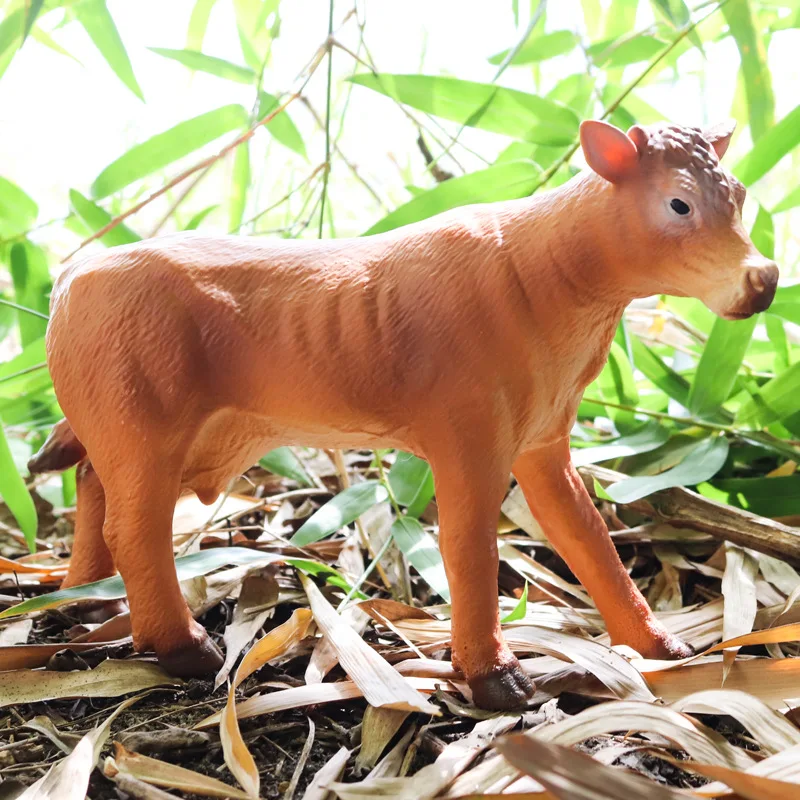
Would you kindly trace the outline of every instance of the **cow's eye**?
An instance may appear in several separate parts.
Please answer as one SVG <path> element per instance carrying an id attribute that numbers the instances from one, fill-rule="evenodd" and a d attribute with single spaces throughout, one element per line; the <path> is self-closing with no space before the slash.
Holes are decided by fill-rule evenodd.
<path id="1" fill-rule="evenodd" d="M 691 210 L 689 205 L 681 199 L 677 198 L 673 198 L 670 202 L 670 206 L 673 211 L 679 215 L 683 216 L 689 214 Z"/>

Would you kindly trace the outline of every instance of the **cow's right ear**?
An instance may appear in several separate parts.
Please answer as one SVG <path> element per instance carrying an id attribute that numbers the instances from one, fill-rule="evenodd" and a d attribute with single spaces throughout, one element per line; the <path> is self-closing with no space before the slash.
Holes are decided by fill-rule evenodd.
<path id="1" fill-rule="evenodd" d="M 580 125 L 580 140 L 585 159 L 590 168 L 603 178 L 613 183 L 617 183 L 634 172 L 638 165 L 639 153 L 632 139 L 621 130 L 606 122 L 595 120 L 587 120 Z"/>

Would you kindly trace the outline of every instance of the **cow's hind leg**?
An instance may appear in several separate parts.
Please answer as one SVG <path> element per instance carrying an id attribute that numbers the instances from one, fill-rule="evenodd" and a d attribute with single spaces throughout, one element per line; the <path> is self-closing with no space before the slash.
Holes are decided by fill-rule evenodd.
<path id="1" fill-rule="evenodd" d="M 112 555 L 103 538 L 103 528 L 105 516 L 105 493 L 99 478 L 88 458 L 78 464 L 76 472 L 77 498 L 77 508 L 72 551 L 68 573 L 62 584 L 63 589 L 94 582 L 113 576 L 116 572 Z M 77 608 L 78 617 L 87 622 L 102 622 L 126 610 L 124 600 L 81 603 Z"/>
<path id="2" fill-rule="evenodd" d="M 172 542 L 172 519 L 180 488 L 181 464 L 154 453 L 147 455 L 140 451 L 126 452 L 124 462 L 117 462 L 107 475 L 101 471 L 106 491 L 106 511 L 104 537 L 126 585 L 135 647 L 140 651 L 154 650 L 161 665 L 174 676 L 191 677 L 215 672 L 223 663 L 222 655 L 203 627 L 194 621 L 182 595 L 174 565 Z"/>

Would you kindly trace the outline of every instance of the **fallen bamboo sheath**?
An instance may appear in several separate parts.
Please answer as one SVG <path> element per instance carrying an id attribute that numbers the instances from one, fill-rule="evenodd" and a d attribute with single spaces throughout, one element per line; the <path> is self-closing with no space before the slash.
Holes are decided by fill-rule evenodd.
<path id="1" fill-rule="evenodd" d="M 658 491 L 647 497 L 627 504 L 631 508 L 677 527 L 690 528 L 785 561 L 796 566 L 800 564 L 800 530 L 761 516 L 706 498 L 681 486 Z M 577 469 L 589 493 L 595 498 L 594 479 L 604 487 L 618 482 L 629 477 L 621 473 L 594 465 L 588 465 Z"/>

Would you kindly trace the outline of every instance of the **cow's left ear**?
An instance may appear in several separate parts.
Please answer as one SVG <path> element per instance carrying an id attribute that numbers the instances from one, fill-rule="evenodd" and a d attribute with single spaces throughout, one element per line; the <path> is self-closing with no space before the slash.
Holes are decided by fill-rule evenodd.
<path id="1" fill-rule="evenodd" d="M 712 145 L 719 159 L 723 157 L 728 148 L 732 136 L 737 124 L 735 120 L 731 119 L 704 130 L 703 133 L 704 138 Z"/>

